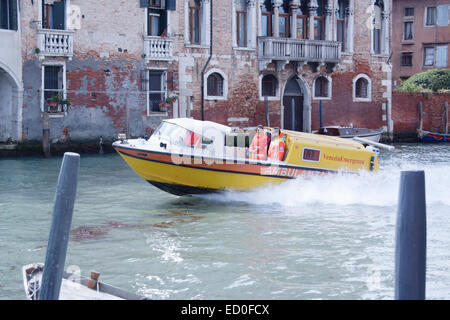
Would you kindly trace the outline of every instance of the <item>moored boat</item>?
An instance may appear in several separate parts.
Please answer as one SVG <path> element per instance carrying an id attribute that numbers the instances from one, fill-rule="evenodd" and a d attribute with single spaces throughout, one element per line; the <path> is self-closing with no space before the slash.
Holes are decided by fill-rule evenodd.
<path id="1" fill-rule="evenodd" d="M 424 142 L 450 142 L 450 134 L 447 134 L 435 132 L 431 132 L 423 130 L 418 129 L 418 135 L 420 139 Z"/>
<path id="2" fill-rule="evenodd" d="M 378 129 L 356 128 L 351 127 L 331 126 L 326 126 L 328 127 L 323 127 L 318 130 L 317 133 L 318 134 L 333 136 L 342 138 L 347 139 L 353 139 L 354 137 L 358 137 L 368 139 L 375 142 L 379 142 L 382 134 L 384 130 L 383 128 Z"/>
<path id="3" fill-rule="evenodd" d="M 208 193 L 228 189 L 245 190 L 270 184 L 278 184 L 290 179 L 309 174 L 318 175 L 341 172 L 355 173 L 361 170 L 374 171 L 378 169 L 378 150 L 354 141 L 333 137 L 285 130 L 281 130 L 286 136 L 286 151 L 282 161 L 268 160 L 255 160 L 247 158 L 248 144 L 254 134 L 251 130 L 236 130 L 214 122 L 182 118 L 164 120 L 150 138 L 128 139 L 122 135 L 120 140 L 113 143 L 115 149 L 138 175 L 153 185 L 163 190 L 176 195 L 197 194 Z M 186 141 L 186 137 L 192 137 L 196 135 L 196 141 Z"/>

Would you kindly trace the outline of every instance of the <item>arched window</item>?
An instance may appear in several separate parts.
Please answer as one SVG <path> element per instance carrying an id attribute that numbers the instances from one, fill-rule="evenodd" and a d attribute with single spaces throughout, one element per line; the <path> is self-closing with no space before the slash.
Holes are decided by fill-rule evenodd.
<path id="1" fill-rule="evenodd" d="M 382 17 L 382 13 L 384 10 L 384 4 L 382 0 L 376 0 L 374 6 L 374 11 L 373 32 L 373 50 L 375 54 L 381 54 L 382 50 L 382 30 L 383 26 Z"/>
<path id="2" fill-rule="evenodd" d="M 264 37 L 268 37 L 272 36 L 272 29 L 273 9 L 271 0 L 265 0 L 262 5 L 261 8 L 261 28 L 262 36 Z"/>
<path id="3" fill-rule="evenodd" d="M 314 83 L 314 97 L 317 98 L 328 98 L 331 96 L 330 93 L 330 81 L 324 76 L 321 76 L 317 77 Z"/>
<path id="4" fill-rule="evenodd" d="M 360 75 L 359 75 L 353 79 L 353 96 L 355 101 L 371 101 L 371 80 L 367 75 L 363 74 L 362 74 Z"/>
<path id="5" fill-rule="evenodd" d="M 277 78 L 273 75 L 272 74 L 268 74 L 263 77 L 261 81 L 261 88 L 262 88 L 261 92 L 263 97 L 276 97 L 277 95 L 278 82 Z"/>
<path id="6" fill-rule="evenodd" d="M 210 74 L 207 79 L 207 95 L 210 96 L 223 97 L 224 95 L 224 79 L 219 73 L 215 72 L 211 74 Z"/>

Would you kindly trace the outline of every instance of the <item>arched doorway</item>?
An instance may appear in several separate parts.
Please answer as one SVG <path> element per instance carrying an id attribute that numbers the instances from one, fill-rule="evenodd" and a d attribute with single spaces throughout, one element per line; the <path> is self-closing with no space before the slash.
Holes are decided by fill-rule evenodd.
<path id="1" fill-rule="evenodd" d="M 287 83 L 285 87 L 283 101 L 283 128 L 289 130 L 299 131 L 303 131 L 304 127 L 303 123 L 304 111 L 304 95 L 301 89 L 296 77 L 292 77 Z"/>
<path id="2" fill-rule="evenodd" d="M 13 78 L 8 74 L 8 72 L 0 67 L 0 144 L 9 141 L 14 141 L 18 140 L 17 131 L 18 131 L 17 126 L 18 125 L 17 116 L 16 112 L 18 104 L 18 90 L 17 85 Z"/>

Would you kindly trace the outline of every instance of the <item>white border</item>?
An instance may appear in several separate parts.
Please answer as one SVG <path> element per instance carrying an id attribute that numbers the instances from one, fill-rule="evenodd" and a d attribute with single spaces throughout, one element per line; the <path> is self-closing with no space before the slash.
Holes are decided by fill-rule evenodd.
<path id="1" fill-rule="evenodd" d="M 360 74 L 353 78 L 352 92 L 353 100 L 353 101 L 358 102 L 371 102 L 372 100 L 372 82 L 370 77 L 365 74 Z M 367 91 L 368 97 L 366 98 L 357 98 L 356 95 L 356 82 L 361 78 L 363 78 L 367 80 L 368 82 L 368 86 Z"/>
<path id="2" fill-rule="evenodd" d="M 265 101 L 266 96 L 262 96 L 262 81 L 265 76 L 270 75 L 274 76 L 277 82 L 276 85 L 276 95 L 274 96 L 267 96 L 268 101 L 279 101 L 280 99 L 280 82 L 275 72 L 266 72 L 264 73 L 259 75 L 259 83 L 258 90 L 259 100 L 261 101 Z"/>
<path id="3" fill-rule="evenodd" d="M 314 79 L 312 85 L 312 92 L 313 100 L 331 100 L 332 98 L 332 79 L 330 76 L 323 74 L 318 74 Z M 319 77 L 323 77 L 328 80 L 327 96 L 325 97 L 316 97 L 315 94 L 315 85 L 316 81 Z"/>
<path id="4" fill-rule="evenodd" d="M 221 70 L 216 68 L 212 68 L 205 74 L 204 79 L 204 94 L 205 100 L 220 100 L 224 101 L 227 100 L 228 92 L 228 78 L 226 74 Z M 217 73 L 222 76 L 223 80 L 223 95 L 221 96 L 211 96 L 207 95 L 208 90 L 207 89 L 208 77 L 213 73 Z"/>

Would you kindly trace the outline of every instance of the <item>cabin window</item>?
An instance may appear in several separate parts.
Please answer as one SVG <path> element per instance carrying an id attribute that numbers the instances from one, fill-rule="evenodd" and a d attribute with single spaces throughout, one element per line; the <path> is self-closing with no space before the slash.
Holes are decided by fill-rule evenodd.
<path id="1" fill-rule="evenodd" d="M 56 1 L 42 1 L 42 27 L 45 29 L 50 29 L 65 30 L 65 0 L 59 0 L 61 1 L 54 0 Z"/>
<path id="2" fill-rule="evenodd" d="M 318 149 L 303 148 L 302 160 L 304 161 L 311 162 L 320 162 L 320 157 L 321 151 Z"/>

